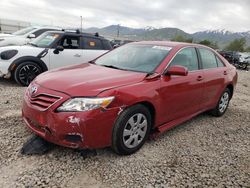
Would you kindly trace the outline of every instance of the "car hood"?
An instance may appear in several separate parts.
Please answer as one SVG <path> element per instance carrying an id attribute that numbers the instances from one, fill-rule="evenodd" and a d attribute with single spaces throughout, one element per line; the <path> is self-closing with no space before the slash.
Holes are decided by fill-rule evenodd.
<path id="1" fill-rule="evenodd" d="M 35 55 L 39 53 L 43 50 L 44 50 L 44 48 L 40 48 L 29 45 L 16 46 L 12 45 L 14 46 L 6 46 L 0 47 L 0 53 L 4 51 L 11 50 L 16 50 L 20 53 L 21 51 L 22 56 L 27 56 L 32 55 L 32 57 L 35 53 Z"/>
<path id="2" fill-rule="evenodd" d="M 3 38 L 16 36 L 11 34 L 0 33 L 0 39 Z"/>
<path id="3" fill-rule="evenodd" d="M 96 96 L 103 91 L 123 86 L 137 83 L 142 81 L 145 77 L 147 73 L 140 73 L 136 72 L 119 70 L 105 67 L 87 63 L 85 63 L 80 65 L 67 67 L 60 69 L 52 71 L 46 72 L 39 76 L 35 79 L 34 83 L 43 87 L 46 88 L 65 93 L 71 96 Z"/>

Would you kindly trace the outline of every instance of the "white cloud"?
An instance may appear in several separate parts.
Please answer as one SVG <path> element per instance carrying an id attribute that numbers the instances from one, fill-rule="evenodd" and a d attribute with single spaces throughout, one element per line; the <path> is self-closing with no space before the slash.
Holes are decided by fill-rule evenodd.
<path id="1" fill-rule="evenodd" d="M 84 16 L 84 27 L 101 27 L 113 24 L 120 24 L 126 26 L 139 28 L 147 26 L 162 27 L 177 27 L 188 32 L 192 32 L 209 29 L 225 29 L 235 31 L 245 31 L 250 30 L 250 4 L 248 0 L 240 0 L 236 1 L 232 0 L 212 0 L 208 1 L 194 0 L 153 0 L 155 1 L 147 0 L 109 0 L 105 1 L 97 0 L 70 0 L 72 1 L 64 0 L 0 0 L 0 18 L 10 19 L 14 19 L 47 25 L 53 23 L 54 25 L 66 27 L 78 27 L 80 24 L 80 16 Z"/>

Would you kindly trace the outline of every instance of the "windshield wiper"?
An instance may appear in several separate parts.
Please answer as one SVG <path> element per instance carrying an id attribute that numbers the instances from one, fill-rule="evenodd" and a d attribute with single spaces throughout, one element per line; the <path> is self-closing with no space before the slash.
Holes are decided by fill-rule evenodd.
<path id="1" fill-rule="evenodd" d="M 112 65 L 100 65 L 102 66 L 110 68 L 124 70 L 120 68 Z"/>
<path id="2" fill-rule="evenodd" d="M 92 60 L 87 63 L 94 64 L 95 64 L 95 61 Z"/>

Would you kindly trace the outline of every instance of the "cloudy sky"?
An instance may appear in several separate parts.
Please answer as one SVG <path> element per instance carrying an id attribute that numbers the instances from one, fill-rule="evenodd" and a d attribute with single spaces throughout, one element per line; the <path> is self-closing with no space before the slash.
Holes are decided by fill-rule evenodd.
<path id="1" fill-rule="evenodd" d="M 86 28 L 89 27 L 102 27 L 113 24 L 119 24 L 130 27 L 139 28 L 148 26 L 152 26 L 157 28 L 168 27 L 176 27 L 190 33 L 203 30 L 225 29 L 232 31 L 250 31 L 250 0 L 163 0 L 0 0 L 0 19 L 14 19 L 48 25 L 54 25 L 66 27 L 78 27 L 80 24 L 80 16 L 83 16 L 84 20 L 83 26 Z"/>

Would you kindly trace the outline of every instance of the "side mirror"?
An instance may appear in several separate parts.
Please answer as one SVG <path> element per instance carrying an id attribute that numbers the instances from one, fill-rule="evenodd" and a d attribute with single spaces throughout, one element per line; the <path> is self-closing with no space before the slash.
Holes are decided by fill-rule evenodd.
<path id="1" fill-rule="evenodd" d="M 115 44 L 113 47 L 114 49 L 119 47 L 121 45 Z"/>
<path id="2" fill-rule="evenodd" d="M 180 66 L 176 65 L 176 66 L 169 67 L 166 72 L 166 75 L 174 75 L 183 76 L 187 76 L 188 74 L 188 69 L 186 67 L 182 66 Z"/>
<path id="3" fill-rule="evenodd" d="M 57 46 L 54 51 L 54 54 L 59 54 L 59 52 L 64 50 L 64 47 L 62 46 Z"/>
<path id="4" fill-rule="evenodd" d="M 35 34 L 29 34 L 27 38 L 31 39 L 36 38 Z"/>

